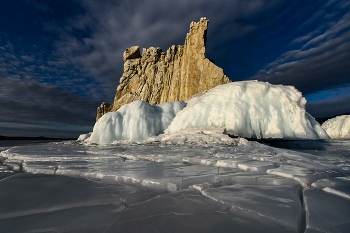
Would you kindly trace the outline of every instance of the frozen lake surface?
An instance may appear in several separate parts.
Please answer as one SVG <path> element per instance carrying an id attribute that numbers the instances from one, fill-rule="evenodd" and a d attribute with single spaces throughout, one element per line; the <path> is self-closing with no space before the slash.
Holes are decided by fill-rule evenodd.
<path id="1" fill-rule="evenodd" d="M 76 141 L 56 142 L 12 147 L 6 150 L 6 145 L 2 145 L 0 172 L 0 232 L 310 232 L 350 232 L 350 141 L 328 140 L 326 141 L 304 141 L 272 142 L 270 146 L 256 142 L 246 142 L 236 145 L 225 142 L 205 143 L 174 143 L 154 141 L 139 143 L 104 146 L 85 145 Z"/>

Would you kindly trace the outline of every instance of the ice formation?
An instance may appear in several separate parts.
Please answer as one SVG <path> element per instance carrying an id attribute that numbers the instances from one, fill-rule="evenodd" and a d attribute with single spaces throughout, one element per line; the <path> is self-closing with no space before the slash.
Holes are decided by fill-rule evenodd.
<path id="1" fill-rule="evenodd" d="M 217 129 L 235 136 L 253 138 L 301 139 L 329 139 L 327 134 L 311 115 L 305 111 L 305 100 L 300 92 L 291 86 L 273 85 L 268 83 L 252 81 L 230 83 L 218 86 L 201 95 L 197 95 L 188 101 L 187 106 L 184 101 L 170 102 L 153 106 L 144 101 L 136 101 L 125 105 L 116 112 L 111 112 L 96 122 L 93 132 L 88 140 L 92 143 L 107 144 L 117 141 L 134 141 L 147 140 L 151 137 L 157 136 L 165 131 L 166 135 L 185 134 L 184 130 L 193 129 L 202 130 Z M 89 135 L 81 135 L 78 140 L 86 141 Z"/>
<path id="2" fill-rule="evenodd" d="M 82 134 L 78 137 L 77 141 L 83 141 L 87 139 L 91 136 L 92 132 L 91 132 L 87 134 Z"/>
<path id="3" fill-rule="evenodd" d="M 342 115 L 330 119 L 323 123 L 322 126 L 322 127 L 332 139 L 350 139 L 350 115 Z"/>
<path id="4" fill-rule="evenodd" d="M 97 121 L 90 137 L 90 143 L 106 144 L 111 143 L 116 140 L 124 140 L 135 141 L 147 139 L 149 137 L 158 135 L 166 129 L 178 112 L 186 106 L 186 103 L 182 101 L 173 102 L 169 102 L 154 106 L 144 101 L 138 100 L 124 106 L 115 112 L 111 112 L 106 114 Z"/>
<path id="5" fill-rule="evenodd" d="M 239 146 L 246 145 L 248 141 L 243 138 L 233 138 L 226 134 L 223 134 L 223 131 L 221 129 L 212 129 L 186 129 L 176 133 L 170 134 L 161 134 L 156 137 L 147 138 L 149 139 L 143 141 L 143 143 L 147 143 L 160 142 L 169 145 L 182 145 L 186 144 L 197 145 L 220 145 Z M 129 142 L 118 142 L 118 144 L 129 144 Z"/>
<path id="6" fill-rule="evenodd" d="M 218 86 L 201 95 L 196 96 L 189 100 L 186 107 L 178 113 L 165 132 L 171 134 L 189 128 L 198 128 L 213 127 L 226 129 L 227 133 L 237 136 L 253 138 L 311 139 L 325 139 L 330 138 L 312 116 L 305 111 L 305 105 L 306 101 L 302 94 L 292 86 L 273 85 L 265 82 L 247 81 L 230 83 Z"/>

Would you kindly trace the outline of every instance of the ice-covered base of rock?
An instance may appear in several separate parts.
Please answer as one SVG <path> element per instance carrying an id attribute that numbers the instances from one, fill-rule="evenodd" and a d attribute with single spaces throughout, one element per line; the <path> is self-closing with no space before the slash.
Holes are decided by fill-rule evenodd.
<path id="1" fill-rule="evenodd" d="M 350 225 L 350 169 L 349 156 L 350 142 L 344 141 L 310 142 L 310 153 L 298 152 L 296 148 L 306 147 L 306 142 L 290 142 L 294 150 L 280 149 L 242 139 L 227 138 L 214 131 L 192 131 L 185 135 L 179 135 L 169 138 L 156 137 L 148 141 L 105 146 L 90 146 L 74 141 L 13 147 L 1 153 L 3 160 L 0 170 L 0 232 L 45 232 L 49 231 L 70 232 L 241 232 L 348 232 Z"/>
<path id="2" fill-rule="evenodd" d="M 134 141 L 145 140 L 151 137 L 158 136 L 164 132 L 169 135 L 176 133 L 183 135 L 183 131 L 192 129 L 203 130 L 209 128 L 214 128 L 224 130 L 229 134 L 236 136 L 249 138 L 280 139 L 329 139 L 328 135 L 324 130 L 305 109 L 306 100 L 294 86 L 273 85 L 268 83 L 253 81 L 243 81 L 230 83 L 218 86 L 193 97 L 186 103 L 182 101 L 169 102 L 154 106 L 144 101 L 139 100 L 125 105 L 116 111 L 107 113 L 96 122 L 91 137 L 87 139 L 88 135 L 81 135 L 78 140 L 88 140 L 92 143 L 99 144 L 109 144 L 119 140 Z"/>
<path id="3" fill-rule="evenodd" d="M 89 139 L 90 143 L 105 144 L 109 144 L 117 140 L 123 140 L 134 141 L 147 139 L 149 137 L 156 136 L 164 132 L 164 131 L 169 125 L 177 113 L 186 106 L 186 102 L 182 101 L 169 102 L 157 105 L 151 105 L 147 102 L 140 100 L 125 105 L 115 112 L 109 112 L 102 116 L 96 123 Z M 78 139 L 83 140 L 87 139 L 88 135 L 81 135 Z"/>

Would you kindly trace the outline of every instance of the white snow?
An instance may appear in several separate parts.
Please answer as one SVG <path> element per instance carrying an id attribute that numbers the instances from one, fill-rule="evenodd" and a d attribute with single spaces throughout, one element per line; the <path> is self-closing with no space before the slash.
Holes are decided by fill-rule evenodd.
<path id="1" fill-rule="evenodd" d="M 91 132 L 87 134 L 82 134 L 78 137 L 77 141 L 83 141 L 87 139 L 91 136 L 92 132 Z"/>
<path id="2" fill-rule="evenodd" d="M 218 86 L 208 91 L 202 95 L 196 96 L 189 100 L 186 107 L 178 113 L 165 132 L 169 134 L 175 133 L 190 128 L 205 128 L 210 127 L 226 129 L 227 133 L 237 136 L 252 138 L 272 138 L 295 139 L 327 139 L 328 137 L 325 132 L 312 116 L 305 111 L 305 105 L 306 101 L 302 94 L 292 86 L 274 85 L 264 82 L 248 81 L 230 83 Z"/>
<path id="3" fill-rule="evenodd" d="M 222 129 L 212 128 L 205 128 L 207 129 L 201 128 L 203 129 L 185 129 L 181 131 L 175 133 L 169 134 L 160 134 L 159 136 L 147 139 L 143 142 L 151 142 L 158 141 L 170 145 L 170 144 L 175 145 L 191 144 L 194 145 L 214 145 L 218 144 L 223 145 L 227 145 L 242 146 L 247 145 L 247 140 L 243 138 L 234 138 L 230 137 L 226 134 L 224 134 Z"/>
<path id="4" fill-rule="evenodd" d="M 342 115 L 330 119 L 323 123 L 322 126 L 322 127 L 332 139 L 350 139 L 350 115 Z"/>
<path id="5" fill-rule="evenodd" d="M 169 102 L 154 106 L 144 101 L 139 100 L 125 105 L 115 112 L 109 112 L 102 116 L 96 123 L 90 138 L 90 143 L 107 144 L 117 140 L 124 140 L 135 141 L 147 139 L 148 137 L 160 135 L 165 130 L 179 111 L 187 105 L 183 101 Z"/>

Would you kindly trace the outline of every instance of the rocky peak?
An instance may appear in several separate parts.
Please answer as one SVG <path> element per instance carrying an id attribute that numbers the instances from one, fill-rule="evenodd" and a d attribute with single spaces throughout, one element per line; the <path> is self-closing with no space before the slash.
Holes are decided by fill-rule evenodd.
<path id="1" fill-rule="evenodd" d="M 195 95 L 218 85 L 230 82 L 230 81 L 221 68 L 218 67 L 207 58 L 205 56 L 206 35 L 209 21 L 205 18 L 201 18 L 199 22 L 192 22 L 190 25 L 190 30 L 186 37 L 184 45 L 172 45 L 166 52 L 162 52 L 161 48 L 153 47 L 146 49 L 144 47 L 140 56 L 140 46 L 133 46 L 127 49 L 123 54 L 124 62 L 124 71 L 122 76 L 116 93 L 111 111 L 115 111 L 125 104 L 129 103 L 136 100 L 143 100 L 148 102 L 153 105 L 171 101 L 186 100 Z M 104 110 L 108 110 L 110 106 L 104 104 L 102 109 L 98 108 L 98 114 L 97 119 L 105 113 Z"/>
<path id="2" fill-rule="evenodd" d="M 127 49 L 126 50 L 123 54 L 123 58 L 124 62 L 127 60 L 132 59 L 139 58 L 141 57 L 140 52 L 140 47 L 138 46 L 133 46 Z"/>

